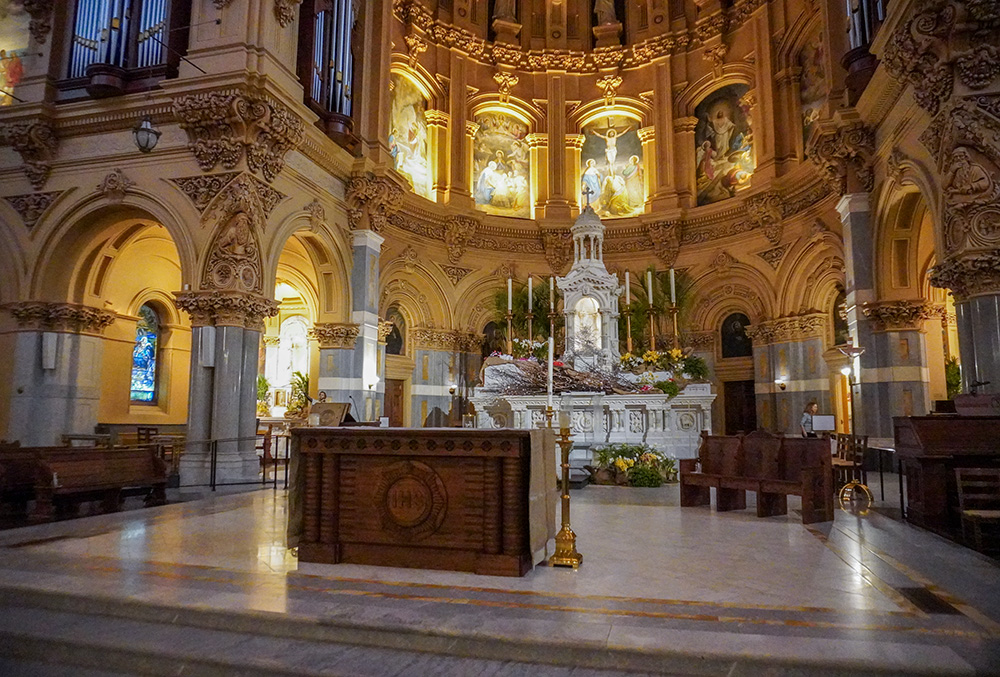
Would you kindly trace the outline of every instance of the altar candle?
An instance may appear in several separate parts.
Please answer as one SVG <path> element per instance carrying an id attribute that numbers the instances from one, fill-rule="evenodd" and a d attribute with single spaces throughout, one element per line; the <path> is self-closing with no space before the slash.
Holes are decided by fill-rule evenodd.
<path id="1" fill-rule="evenodd" d="M 508 277 L 507 284 L 507 309 L 508 313 L 512 312 L 512 278 Z"/>
<path id="2" fill-rule="evenodd" d="M 528 311 L 530 314 L 533 310 L 533 280 L 531 275 L 529 275 L 528 282 Z"/>
<path id="3" fill-rule="evenodd" d="M 554 341 L 551 335 L 548 339 L 548 365 L 547 388 L 547 406 L 551 409 L 553 405 L 553 380 L 554 358 Z"/>
<path id="4" fill-rule="evenodd" d="M 554 312 L 555 308 L 554 278 L 554 277 L 550 276 L 550 286 L 549 284 L 550 290 L 550 312 Z"/>
<path id="5" fill-rule="evenodd" d="M 631 304 L 630 281 L 630 273 L 626 269 L 625 274 L 625 282 L 626 304 Z"/>
<path id="6" fill-rule="evenodd" d="M 652 275 L 652 271 L 647 271 L 647 285 L 648 301 L 650 308 L 653 304 L 653 292 Z"/>
<path id="7" fill-rule="evenodd" d="M 669 273 L 669 278 L 671 298 L 671 304 L 676 306 L 676 297 L 675 276 L 675 272 L 673 268 L 670 268 Z"/>

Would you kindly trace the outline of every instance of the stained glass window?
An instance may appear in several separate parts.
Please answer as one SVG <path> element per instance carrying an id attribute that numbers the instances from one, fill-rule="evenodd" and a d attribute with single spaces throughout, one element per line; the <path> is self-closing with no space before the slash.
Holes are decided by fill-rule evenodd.
<path id="1" fill-rule="evenodd" d="M 159 320 L 155 311 L 149 305 L 143 305 L 139 311 L 140 318 L 137 324 L 136 336 L 133 351 L 131 377 L 131 388 L 130 401 L 152 403 L 156 401 L 157 378 L 157 355 L 159 332 Z"/>

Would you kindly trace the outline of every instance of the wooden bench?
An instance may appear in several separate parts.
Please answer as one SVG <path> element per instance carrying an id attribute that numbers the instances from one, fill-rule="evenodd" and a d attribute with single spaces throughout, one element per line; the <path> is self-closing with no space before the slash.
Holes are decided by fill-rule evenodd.
<path id="1" fill-rule="evenodd" d="M 717 511 L 746 509 L 746 490 L 757 493 L 757 516 L 762 517 L 787 514 L 787 495 L 799 495 L 802 499 L 802 520 L 804 524 L 832 520 L 834 512 L 831 460 L 828 441 L 815 438 L 785 438 L 762 433 L 752 433 L 746 436 L 718 436 L 704 435 L 698 459 L 683 459 L 680 464 L 681 507 L 710 504 L 710 489 L 715 487 Z M 696 461 L 701 463 L 701 471 L 696 470 Z"/>
<path id="2" fill-rule="evenodd" d="M 992 555 L 1000 554 L 1000 468 L 963 468 L 955 468 L 963 540 L 968 545 L 983 553 Z M 988 529 L 993 529 L 992 535 Z"/>

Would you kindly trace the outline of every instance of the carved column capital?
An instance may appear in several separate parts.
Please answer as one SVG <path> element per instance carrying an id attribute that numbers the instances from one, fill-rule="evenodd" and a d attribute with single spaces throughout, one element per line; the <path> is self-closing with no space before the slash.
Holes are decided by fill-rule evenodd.
<path id="1" fill-rule="evenodd" d="M 746 334 L 756 345 L 795 342 L 815 338 L 821 338 L 825 335 L 827 319 L 824 313 L 808 313 L 804 314 L 767 320 L 747 327 Z"/>
<path id="2" fill-rule="evenodd" d="M 352 177 L 348 183 L 346 193 L 348 208 L 348 219 L 351 230 L 367 229 L 377 233 L 385 229 L 391 216 L 398 210 L 402 203 L 404 192 L 402 188 L 389 178 L 377 176 L 370 171 L 362 175 Z"/>
<path id="3" fill-rule="evenodd" d="M 870 192 L 874 186 L 874 175 L 872 163 L 874 152 L 874 131 L 860 122 L 852 122 L 836 127 L 823 129 L 813 135 L 809 156 L 820 171 L 832 190 L 838 194 L 854 193 L 863 191 Z"/>
<path id="4" fill-rule="evenodd" d="M 308 330 L 308 336 L 318 341 L 320 349 L 354 349 L 360 330 L 360 325 L 349 323 L 318 323 Z"/>
<path id="5" fill-rule="evenodd" d="M 987 251 L 965 253 L 947 259 L 933 268 L 930 277 L 931 284 L 937 287 L 950 289 L 958 301 L 980 295 L 1000 294 L 1000 248 Z"/>
<path id="6" fill-rule="evenodd" d="M 452 352 L 461 351 L 465 344 L 464 340 L 465 336 L 461 332 L 424 327 L 414 327 L 410 333 L 414 346 L 419 349 Z"/>
<path id="7" fill-rule="evenodd" d="M 78 304 L 43 302 L 17 302 L 8 304 L 4 307 L 10 314 L 21 328 L 70 333 L 83 333 L 100 334 L 118 318 L 115 312 Z"/>
<path id="8" fill-rule="evenodd" d="M 922 329 L 922 323 L 927 320 L 941 315 L 941 307 L 922 300 L 902 300 L 900 301 L 890 301 L 866 303 L 861 306 L 862 313 L 871 322 L 875 331 L 918 331 Z"/>
<path id="9" fill-rule="evenodd" d="M 47 181 L 58 146 L 58 141 L 53 127 L 47 120 L 37 119 L 0 125 L 0 145 L 10 146 L 20 154 L 24 165 L 23 169 L 33 187 L 37 190 L 42 188 Z"/>
<path id="10" fill-rule="evenodd" d="M 379 319 L 378 324 L 378 343 L 385 343 L 388 336 L 391 332 L 395 324 L 391 321 Z"/>
<path id="11" fill-rule="evenodd" d="M 189 314 L 193 326 L 228 326 L 243 327 L 262 332 L 264 318 L 277 315 L 279 304 L 275 301 L 256 294 L 234 291 L 208 290 L 178 292 L 174 293 L 176 306 Z"/>

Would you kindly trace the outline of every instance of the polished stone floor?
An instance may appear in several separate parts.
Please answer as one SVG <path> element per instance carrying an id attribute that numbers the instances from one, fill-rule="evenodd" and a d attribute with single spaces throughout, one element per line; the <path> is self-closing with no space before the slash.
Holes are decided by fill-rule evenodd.
<path id="1" fill-rule="evenodd" d="M 300 563 L 285 545 L 285 491 L 270 489 L 0 532 L 0 593 L 8 610 L 7 624 L 30 623 L 31 615 L 16 613 L 29 594 L 75 596 L 96 607 L 128 603 L 131 615 L 146 613 L 136 607 L 185 613 L 186 623 L 250 632 L 262 622 L 275 624 L 267 631 L 296 637 L 314 627 L 338 627 L 347 643 L 360 631 L 380 633 L 357 640 L 364 644 L 472 658 L 511 658 L 549 666 L 529 674 L 553 674 L 571 664 L 673 674 L 1000 674 L 1000 567 L 996 561 L 879 513 L 857 516 L 838 510 L 835 522 L 803 527 L 796 509 L 786 517 L 758 519 L 752 510 L 718 513 L 711 507 L 678 508 L 676 485 L 659 489 L 589 487 L 573 492 L 572 522 L 584 560 L 580 570 L 538 567 L 521 579 L 400 568 Z M 888 487 L 884 510 L 891 513 L 895 494 Z M 430 674 L 401 668 L 392 674 Z"/>

